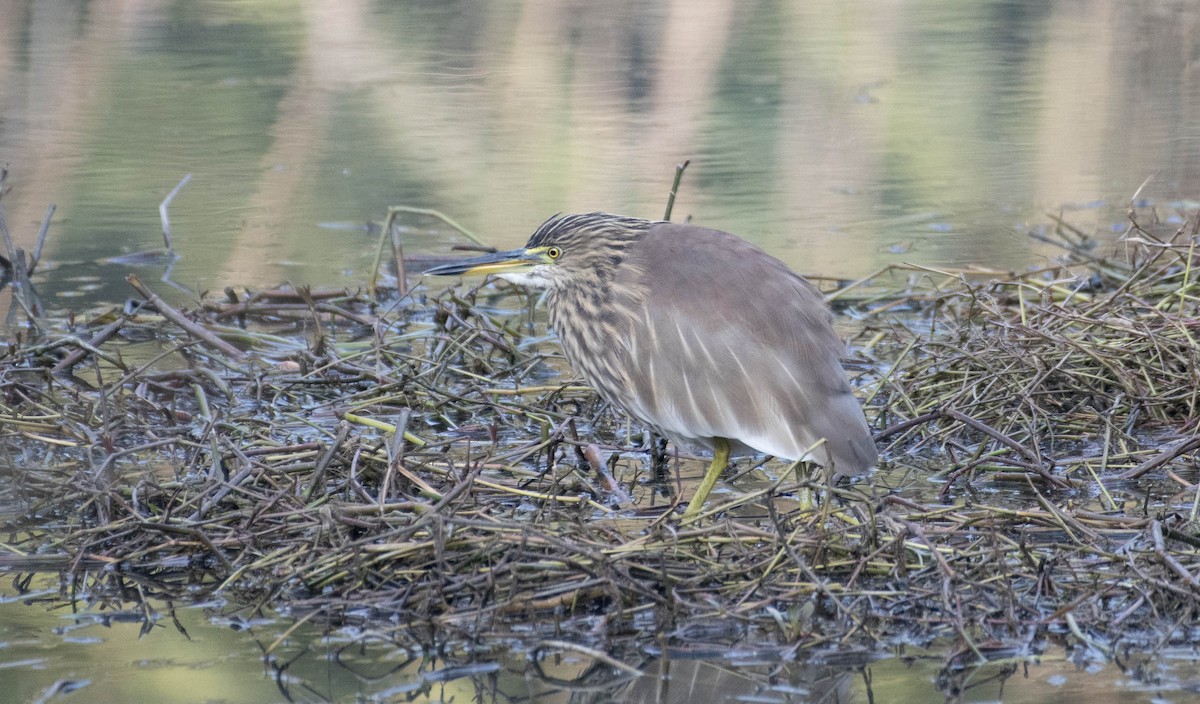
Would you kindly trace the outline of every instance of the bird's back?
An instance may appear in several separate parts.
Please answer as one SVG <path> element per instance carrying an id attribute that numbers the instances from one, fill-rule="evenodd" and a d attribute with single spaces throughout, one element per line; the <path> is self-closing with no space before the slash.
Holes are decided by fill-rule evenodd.
<path id="1" fill-rule="evenodd" d="M 735 235 L 696 226 L 658 223 L 630 248 L 612 284 L 626 317 L 609 354 L 622 357 L 611 362 L 626 365 L 626 389 L 605 395 L 676 441 L 709 446 L 713 437 L 723 437 L 758 451 L 796 460 L 823 437 L 827 445 L 807 458 L 833 467 L 839 475 L 857 475 L 874 465 L 878 456 L 860 405 L 839 362 L 844 347 L 832 326 L 832 318 L 822 295 L 778 260 Z"/>

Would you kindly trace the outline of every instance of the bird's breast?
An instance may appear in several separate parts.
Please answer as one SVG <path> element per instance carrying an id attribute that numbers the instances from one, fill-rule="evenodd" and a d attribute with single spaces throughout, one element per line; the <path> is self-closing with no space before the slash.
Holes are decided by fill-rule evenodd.
<path id="1" fill-rule="evenodd" d="M 568 362 L 605 400 L 637 415 L 636 410 L 627 406 L 630 392 L 629 326 L 625 315 L 617 312 L 611 304 L 607 305 L 602 295 L 595 291 L 553 290 L 547 296 L 550 326 L 558 337 Z"/>

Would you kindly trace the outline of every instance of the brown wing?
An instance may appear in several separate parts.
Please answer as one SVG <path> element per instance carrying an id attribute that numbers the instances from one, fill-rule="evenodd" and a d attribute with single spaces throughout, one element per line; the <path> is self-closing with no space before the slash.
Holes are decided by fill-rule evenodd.
<path id="1" fill-rule="evenodd" d="M 734 235 L 714 230 L 671 224 L 656 225 L 632 248 L 616 284 L 645 286 L 646 296 L 639 298 L 626 344 L 630 360 L 630 382 L 635 388 L 640 407 L 628 409 L 674 437 L 688 439 L 727 438 L 772 455 L 797 460 L 823 437 L 829 449 L 816 451 L 810 459 L 833 466 L 839 475 L 861 474 L 876 462 L 876 451 L 859 402 L 854 397 L 839 359 L 843 350 L 822 295 L 781 262 Z M 620 276 L 638 277 L 638 281 L 620 281 Z"/>

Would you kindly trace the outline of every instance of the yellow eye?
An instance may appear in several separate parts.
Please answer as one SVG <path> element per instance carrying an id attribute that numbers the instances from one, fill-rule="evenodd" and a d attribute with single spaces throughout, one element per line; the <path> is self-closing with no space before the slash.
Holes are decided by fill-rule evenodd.
<path id="1" fill-rule="evenodd" d="M 561 248 L 555 246 L 551 246 L 546 251 L 546 255 L 551 259 L 555 260 L 559 258 L 562 254 Z"/>

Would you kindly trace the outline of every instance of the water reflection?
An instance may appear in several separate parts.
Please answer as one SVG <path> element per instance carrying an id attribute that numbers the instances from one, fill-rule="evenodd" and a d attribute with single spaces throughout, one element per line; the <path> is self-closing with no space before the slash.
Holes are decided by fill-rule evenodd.
<path id="1" fill-rule="evenodd" d="M 212 603 L 183 607 L 159 600 L 84 604 L 61 595 L 53 579 L 39 578 L 19 597 L 11 588 L 0 592 L 0 686 L 13 701 L 49 700 L 75 690 L 88 702 L 287 701 L 335 701 L 642 702 L 817 702 L 922 701 L 1089 702 L 1094 701 L 1159 702 L 1188 689 L 1197 672 L 1190 654 L 1162 651 L 1155 657 L 1104 665 L 1093 661 L 1068 662 L 1054 646 L 1045 654 L 967 667 L 932 653 L 954 650 L 947 644 L 899 647 L 891 654 L 806 662 L 806 653 L 773 647 L 696 645 L 635 653 L 620 660 L 571 642 L 537 641 L 511 651 L 495 644 L 468 651 L 416 645 L 403 635 L 411 626 L 335 625 L 313 614 L 299 620 Z"/>
<path id="2" fill-rule="evenodd" d="M 515 246 L 550 212 L 601 209 L 652 217 L 661 213 L 674 163 L 693 160 L 677 213 L 753 238 L 803 271 L 853 277 L 898 260 L 1022 266 L 1038 253 L 1022 233 L 1046 209 L 1090 204 L 1079 225 L 1105 231 L 1121 219 L 1122 204 L 1149 173 L 1160 173 L 1148 197 L 1193 196 L 1200 180 L 1200 123 L 1186 118 L 1200 107 L 1194 39 L 1200 8 L 1167 0 L 1147 2 L 872 3 L 624 2 L 595 5 L 560 2 L 369 3 L 326 0 L 289 7 L 245 3 L 95 2 L 0 0 L 0 156 L 12 166 L 14 190 L 3 200 L 17 244 L 27 247 L 47 202 L 60 204 L 51 255 L 103 278 L 102 297 L 123 298 L 125 267 L 91 263 L 154 245 L 158 235 L 156 205 L 185 172 L 196 175 L 173 208 L 182 261 L 177 279 L 198 290 L 233 285 L 358 282 L 369 259 L 370 243 L 353 231 L 322 229 L 321 222 L 361 223 L 400 203 L 441 209 L 502 246 Z M 413 217 L 412 247 L 429 250 L 445 243 L 445 228 Z"/>

